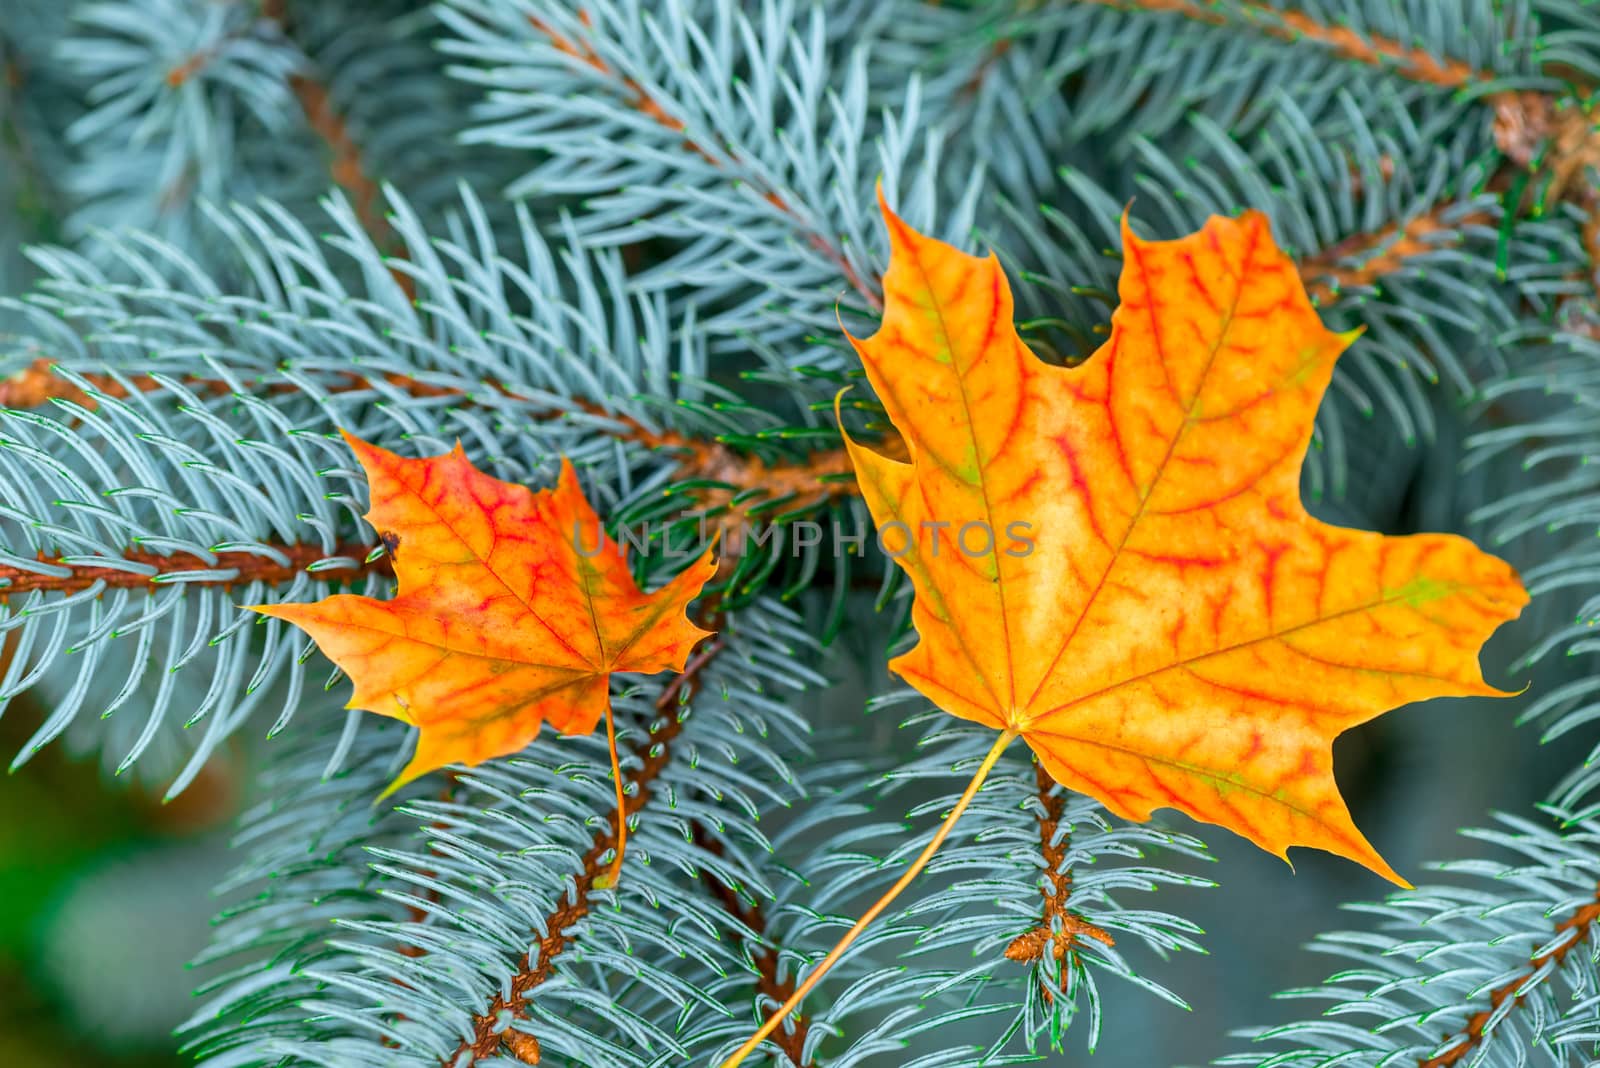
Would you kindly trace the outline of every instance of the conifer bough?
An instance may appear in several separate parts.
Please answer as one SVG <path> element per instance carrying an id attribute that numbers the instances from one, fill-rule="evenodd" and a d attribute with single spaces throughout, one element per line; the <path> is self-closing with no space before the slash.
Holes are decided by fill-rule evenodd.
<path id="1" fill-rule="evenodd" d="M 1495 628 L 1518 614 L 1528 598 L 1512 568 L 1456 535 L 1389 537 L 1325 525 L 1303 510 L 1298 483 L 1312 420 L 1338 356 L 1354 338 L 1322 327 L 1293 265 L 1274 244 L 1262 215 L 1212 220 L 1197 235 L 1171 242 L 1141 242 L 1124 223 L 1125 267 L 1110 339 L 1084 367 L 1046 366 L 1016 334 L 1010 290 L 997 258 L 979 259 L 917 233 L 883 205 L 892 251 L 883 324 L 869 340 L 850 338 L 907 451 L 903 461 L 845 439 L 863 495 L 880 530 L 895 525 L 907 541 L 892 557 L 913 581 L 918 644 L 890 666 L 945 711 L 1001 732 L 929 845 L 724 1068 L 748 1058 L 927 864 L 1014 738 L 1023 737 L 1053 778 L 1133 820 L 1166 806 L 1235 831 L 1281 857 L 1296 844 L 1337 852 L 1406 887 L 1354 826 L 1332 776 L 1332 740 L 1345 729 L 1406 702 L 1440 696 L 1505 695 L 1482 680 L 1477 651 Z M 405 460 L 346 435 L 369 477 L 372 522 L 390 551 L 401 590 L 392 602 L 340 593 L 314 605 L 257 605 L 256 610 L 302 626 L 357 683 L 349 704 L 420 726 L 417 755 L 386 793 L 454 760 L 472 764 L 524 748 L 544 721 L 584 734 L 606 717 L 618 818 L 616 854 L 602 888 L 614 885 L 623 863 L 627 819 L 607 684 L 612 671 L 680 671 L 705 632 L 689 622 L 686 609 L 715 571 L 710 550 L 657 594 L 642 595 L 564 460 L 557 489 L 538 494 L 477 472 L 460 449 L 430 460 Z M 988 532 L 986 552 L 941 551 L 939 533 L 975 525 Z M 993 534 L 1019 525 L 1034 532 L 1027 552 L 1004 551 Z M 578 543 L 592 529 L 599 558 Z"/>
<path id="2" fill-rule="evenodd" d="M 1207 601 L 1228 569 L 1167 545 L 1136 567 L 1134 605 L 1115 566 L 1092 599 L 1085 588 L 1148 482 L 1143 452 L 1104 447 L 1109 422 L 1069 395 L 1044 405 L 1085 470 L 1044 502 L 1081 542 L 1045 582 L 985 589 L 982 554 L 905 568 L 790 546 L 798 520 L 824 520 L 871 545 L 872 518 L 827 410 L 864 359 L 874 380 L 844 407 L 866 465 L 937 492 L 940 512 L 1019 476 L 978 464 L 998 414 L 1043 382 L 1110 397 L 1104 323 L 1116 305 L 1120 369 L 1165 320 L 1115 283 L 1134 246 L 1157 269 L 1170 251 L 1131 238 L 1255 226 L 1262 211 L 1319 309 L 1344 351 L 1318 411 L 1301 490 L 1319 517 L 1369 529 L 1461 530 L 1518 565 L 1534 604 L 1490 679 L 1532 688 L 1513 714 L 1535 725 L 1550 783 L 1529 778 L 1493 714 L 1396 716 L 1381 747 L 1428 774 L 1390 775 L 1361 825 L 1408 876 L 1440 831 L 1474 821 L 1489 783 L 1529 809 L 1476 828 L 1429 885 L 1365 905 L 1358 929 L 1317 938 L 1340 972 L 1297 995 L 1320 1002 L 1216 1063 L 1241 1068 L 1500 1068 L 1594 1062 L 1600 755 L 1574 743 L 1600 714 L 1595 638 L 1600 214 L 1600 21 L 1588 0 L 1020 3 L 571 0 L 215 0 L 13 0 L 0 18 L 0 288 L 0 586 L 0 702 L 26 731 L 13 767 L 55 742 L 178 793 L 213 773 L 229 740 L 275 734 L 238 851 L 186 1042 L 204 1068 L 391 1068 L 502 1059 L 607 1068 L 716 1064 L 805 984 L 807 1001 L 756 1055 L 803 1067 L 989 1064 L 1052 1056 L 1070 1028 L 1113 1064 L 1203 1060 L 1203 1036 L 1142 1025 L 1134 1049 L 1103 1047 L 1119 1005 L 1108 978 L 1182 1006 L 1205 913 L 1173 905 L 1205 846 L 1166 822 L 1122 820 L 1177 798 L 1270 835 L 1308 829 L 1373 866 L 1374 850 L 1331 810 L 1288 816 L 1216 773 L 1225 756 L 1278 774 L 1269 737 L 1183 729 L 1286 697 L 1270 664 L 1238 676 L 1156 656 L 1280 608 L 1250 568 L 1217 614 L 1155 619 L 1166 594 Z M 371 804 L 412 755 L 400 720 L 336 709 L 349 691 L 293 627 L 236 605 L 311 602 L 340 584 L 389 605 L 393 561 L 355 504 L 374 489 L 338 428 L 399 454 L 437 460 L 458 441 L 475 468 L 525 492 L 554 492 L 565 456 L 608 524 L 771 524 L 782 546 L 723 556 L 692 617 L 720 633 L 664 686 L 611 685 L 607 736 L 550 737 Z M 962 396 L 937 360 L 855 356 L 834 323 L 864 336 L 887 307 L 876 179 L 909 221 L 958 245 L 1001 249 L 1027 345 L 1052 365 Z M 807 736 L 807 696 L 862 635 L 909 645 L 914 600 L 919 647 L 897 660 L 917 686 L 874 695 L 870 708 L 907 707 L 893 753 L 833 744 L 833 727 L 867 732 L 848 701 L 827 701 Z M 923 841 L 906 838 L 902 789 L 921 793 L 907 820 L 946 815 L 919 893 L 876 907 L 833 954 L 842 903 L 910 882 Z M 1335 674 L 1361 640 L 1319 649 L 1296 633 L 1293 678 L 1357 706 L 1388 673 Z M 1099 406 L 1133 439 L 1187 424 L 1160 383 Z M 1384 607 L 1381 623 L 1463 624 L 1437 585 Z M 1371 713 L 1342 705 L 1283 716 L 1315 766 L 1339 717 Z M 1060 610 L 1036 663 L 1032 604 L 1076 582 L 1083 600 Z M 1155 483 L 1147 499 L 1170 511 L 1173 486 L 1221 487 L 1250 430 L 1215 472 Z M 1337 801 L 1321 765 L 1284 785 L 1280 802 Z M 639 589 L 663 589 L 679 570 L 643 553 L 629 561 Z M 1131 638 L 1090 643 L 1114 593 Z M 1306 546 L 1269 556 L 1276 590 L 1315 584 L 1284 569 Z M 1154 741 L 1188 749 L 1190 767 L 1152 766 Z M 1042 680 L 1091 681 L 1104 693 L 1035 694 Z M 1172 456 L 1213 430 L 1206 398 Z M 942 635 L 924 616 L 976 588 Z M 1062 475 L 1064 450 L 1044 448 L 1038 492 Z M 1016 722 L 1031 744 L 985 761 Z M 1213 296 L 1233 281 L 1220 267 L 1192 280 Z M 1515 604 L 1483 595 L 1483 630 Z M 1240 967 L 1235 990 L 1282 984 Z M 936 516 L 947 555 L 965 525 Z M 1457 552 L 1408 562 L 1430 577 Z M 908 509 L 889 482 L 873 508 Z M 1385 657 L 1434 645 L 1389 639 Z"/>

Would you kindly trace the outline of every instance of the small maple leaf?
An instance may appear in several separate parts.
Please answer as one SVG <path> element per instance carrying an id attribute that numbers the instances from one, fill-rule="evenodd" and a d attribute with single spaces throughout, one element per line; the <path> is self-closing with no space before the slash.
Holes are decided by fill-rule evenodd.
<path id="1" fill-rule="evenodd" d="M 1387 536 L 1323 524 L 1303 510 L 1298 481 L 1316 410 L 1338 356 L 1356 334 L 1333 334 L 1318 319 L 1292 262 L 1274 243 L 1264 214 L 1210 219 L 1200 232 L 1176 241 L 1141 241 L 1123 221 L 1125 258 L 1110 338 L 1086 364 L 1070 369 L 1043 364 L 1014 331 L 1012 294 L 996 257 L 976 258 L 917 233 L 884 207 L 892 248 L 882 329 L 868 340 L 851 339 L 911 458 L 906 463 L 848 443 L 866 500 L 879 527 L 898 522 L 914 537 L 897 561 L 914 583 L 917 645 L 890 666 L 948 713 L 1023 736 L 1055 780 L 1134 820 L 1166 806 L 1235 831 L 1280 857 L 1297 844 L 1339 853 L 1405 885 L 1354 826 L 1334 781 L 1331 742 L 1346 729 L 1407 702 L 1448 695 L 1506 695 L 1481 678 L 1479 646 L 1528 601 L 1513 568 L 1456 535 Z M 968 554 L 952 537 L 975 522 L 966 544 L 982 548 L 984 529 L 997 541 L 989 553 Z"/>
<path id="2" fill-rule="evenodd" d="M 423 774 L 453 762 L 473 764 L 523 749 L 547 720 L 566 734 L 591 733 L 604 715 L 611 742 L 621 824 L 623 813 L 608 684 L 612 672 L 682 671 L 692 647 L 709 633 L 688 620 L 685 610 L 714 572 L 710 551 L 660 589 L 644 595 L 635 584 L 620 547 L 607 536 L 564 457 L 557 487 L 538 492 L 493 478 L 472 466 L 459 445 L 443 456 L 409 460 L 344 434 L 368 477 L 372 504 L 366 516 L 392 554 L 399 591 L 391 601 L 341 593 L 317 602 L 250 606 L 252 610 L 289 621 L 307 632 L 355 684 L 348 706 L 403 720 L 420 728 L 414 757 L 384 796 Z M 620 863 L 625 830 L 619 826 L 616 863 Z"/>

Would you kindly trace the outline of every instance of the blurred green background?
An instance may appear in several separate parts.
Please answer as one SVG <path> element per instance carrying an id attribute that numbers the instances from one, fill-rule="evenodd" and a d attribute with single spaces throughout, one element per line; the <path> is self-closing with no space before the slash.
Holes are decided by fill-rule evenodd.
<path id="1" fill-rule="evenodd" d="M 9 1068 L 164 1068 L 189 1062 L 177 1054 L 170 1028 L 195 1009 L 195 976 L 184 964 L 204 943 L 216 905 L 210 890 L 227 869 L 226 833 L 237 811 L 242 762 L 236 749 L 211 762 L 191 790 L 163 806 L 160 789 L 131 777 L 109 781 L 96 759 L 73 759 L 65 745 L 51 745 L 0 782 L 0 1064 Z M 19 699 L 0 718 L 0 751 L 18 753 L 42 718 L 36 709 Z"/>

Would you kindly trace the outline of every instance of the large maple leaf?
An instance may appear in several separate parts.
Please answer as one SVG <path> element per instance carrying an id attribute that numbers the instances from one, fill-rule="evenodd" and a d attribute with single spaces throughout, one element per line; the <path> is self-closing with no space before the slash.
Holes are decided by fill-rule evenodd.
<path id="1" fill-rule="evenodd" d="M 687 619 L 686 609 L 715 570 L 710 551 L 656 592 L 640 592 L 615 541 L 608 538 L 564 457 L 557 486 L 538 492 L 488 476 L 470 464 L 459 444 L 449 454 L 409 460 L 345 434 L 368 478 L 372 503 L 366 517 L 390 548 L 399 591 L 391 601 L 340 593 L 313 604 L 253 605 L 253 610 L 292 622 L 307 632 L 355 684 L 348 706 L 403 720 L 420 728 L 414 758 L 385 793 L 451 762 L 473 764 L 522 749 L 547 721 L 566 734 L 591 733 L 604 715 L 610 728 L 609 677 L 614 672 L 682 671 L 692 647 L 709 633 Z"/>
<path id="2" fill-rule="evenodd" d="M 737 1068 L 788 1017 L 861 934 L 929 863 L 1011 741 L 1022 736 L 1053 778 L 1133 820 L 1166 806 L 1235 831 L 1286 860 L 1289 846 L 1325 848 L 1406 886 L 1355 827 L 1333 779 L 1332 742 L 1343 730 L 1407 702 L 1448 695 L 1506 695 L 1481 678 L 1480 645 L 1529 600 L 1512 568 L 1457 535 L 1390 536 L 1332 526 L 1310 517 L 1299 499 L 1299 476 L 1317 408 L 1339 355 L 1356 335 L 1330 333 L 1317 318 L 1293 264 L 1274 244 L 1264 215 L 1211 219 L 1199 233 L 1171 242 L 1143 242 L 1123 223 L 1125 259 L 1109 340 L 1081 367 L 1045 365 L 1015 332 L 1011 291 L 996 257 L 975 258 L 916 232 L 882 205 L 892 245 L 881 328 L 868 340 L 850 339 L 905 446 L 905 461 L 845 440 L 884 549 L 911 577 L 918 644 L 890 666 L 944 710 L 1002 732 L 922 852 L 721 1068 Z"/>
<path id="3" fill-rule="evenodd" d="M 1449 695 L 1505 695 L 1482 680 L 1478 649 L 1499 624 L 1518 615 L 1528 598 L 1512 568 L 1457 535 L 1390 536 L 1333 526 L 1309 516 L 1299 498 L 1299 477 L 1316 410 L 1338 357 L 1355 335 L 1330 333 L 1318 319 L 1291 260 L 1275 246 L 1263 214 L 1211 219 L 1200 232 L 1176 241 L 1142 241 L 1123 223 L 1125 259 L 1109 340 L 1085 364 L 1071 369 L 1043 364 L 1014 331 L 1012 293 L 996 257 L 975 258 L 917 233 L 884 207 L 892 247 L 881 330 L 855 345 L 872 384 L 908 448 L 909 463 L 848 444 L 870 512 L 914 584 L 917 645 L 890 666 L 947 712 L 1023 737 L 1055 780 L 1134 820 L 1165 806 L 1231 829 L 1285 859 L 1288 846 L 1313 846 L 1347 857 L 1405 885 L 1355 827 L 1334 781 L 1331 744 L 1342 731 L 1407 702 Z"/>

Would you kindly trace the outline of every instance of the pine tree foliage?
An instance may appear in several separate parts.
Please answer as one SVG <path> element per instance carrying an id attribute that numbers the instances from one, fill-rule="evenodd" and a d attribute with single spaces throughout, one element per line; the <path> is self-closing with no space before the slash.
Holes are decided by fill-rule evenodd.
<path id="1" fill-rule="evenodd" d="M 214 954 L 247 954 L 242 976 L 228 978 L 202 1013 L 204 1063 L 455 1063 L 460 1054 L 495 1052 L 526 1004 L 540 1044 L 550 1053 L 638 1065 L 695 1055 L 740 1027 L 716 999 L 717 987 L 745 978 L 741 947 L 756 935 L 705 886 L 755 898 L 771 898 L 761 862 L 776 849 L 757 821 L 794 800 L 793 777 L 778 753 L 799 746 L 803 723 L 763 682 L 805 636 L 776 606 L 731 621 L 715 659 L 664 692 L 620 695 L 620 713 L 637 726 L 619 739 L 633 754 L 626 764 L 639 880 L 624 893 L 594 887 L 608 839 L 609 758 L 592 738 L 541 742 L 525 758 L 451 777 L 446 789 L 415 787 L 399 807 L 379 815 L 369 800 L 395 768 L 396 732 L 361 728 L 349 744 L 337 731 L 322 730 L 312 750 L 278 764 L 285 788 L 250 816 L 244 834 L 263 848 L 242 877 L 265 887 L 226 918 Z M 322 778 L 330 747 L 350 744 L 349 772 L 334 780 Z M 306 942 L 308 912 L 338 923 L 335 938 Z M 276 949 L 275 972 L 260 973 L 259 951 Z M 344 812 L 331 827 L 319 813 Z M 301 1030 L 307 1011 L 320 1022 Z"/>
<path id="2" fill-rule="evenodd" d="M 53 713 L 23 755 L 62 732 L 89 700 L 104 719 L 131 698 L 143 676 L 152 680 L 139 703 L 144 726 L 116 766 L 130 766 L 183 700 L 185 725 L 207 724 L 175 791 L 277 680 L 286 685 L 272 733 L 288 722 L 304 682 L 306 641 L 280 624 L 254 622 L 235 609 L 241 598 L 307 594 L 344 577 L 379 584 L 376 535 L 356 536 L 357 506 L 348 489 L 362 477 L 327 434 L 369 422 L 375 440 L 401 435 L 445 449 L 458 437 L 492 447 L 494 470 L 530 481 L 560 453 L 615 471 L 628 463 L 608 439 L 575 420 L 543 419 L 538 442 L 497 432 L 548 415 L 570 396 L 570 381 L 551 378 L 548 353 L 580 354 L 592 388 L 610 379 L 665 397 L 675 369 L 695 373 L 696 348 L 688 333 L 674 339 L 659 301 L 625 301 L 608 311 L 615 343 L 577 308 L 546 296 L 562 289 L 555 258 L 542 245 L 498 287 L 502 304 L 486 306 L 454 287 L 444 266 L 469 254 L 450 242 L 409 268 L 427 317 L 409 302 L 349 207 L 338 204 L 338 258 L 370 282 L 359 297 L 343 290 L 330 256 L 292 218 L 274 210 L 215 213 L 211 221 L 252 271 L 252 289 L 225 295 L 178 249 L 147 236 L 111 241 L 107 252 L 141 281 L 114 284 L 91 261 L 63 250 L 35 254 L 48 280 L 15 312 L 36 327 L 17 359 L 30 361 L 46 351 L 73 394 L 52 397 L 50 408 L 12 411 L 5 451 L 19 496 L 7 510 L 9 561 L 20 571 L 8 599 L 18 640 L 4 688 L 13 697 L 55 668 L 72 688 L 52 695 Z M 573 291 L 592 303 L 616 260 L 570 258 Z M 199 701 L 179 683 L 179 668 L 210 682 Z M 523 389 L 519 399 L 480 386 L 483 377 Z M 413 217 L 401 215 L 396 228 L 424 248 Z M 85 667 L 60 671 L 64 654 L 85 656 Z M 470 404 L 446 407 L 439 401 L 471 394 Z M 500 271 L 490 249 L 480 272 Z M 631 476 L 609 484 L 637 492 Z M 534 302 L 514 317 L 509 301 Z M 121 676 L 119 689 L 90 693 Z"/>
<path id="3" fill-rule="evenodd" d="M 203 1065 L 701 1064 L 732 1050 L 918 848 L 986 742 L 888 686 L 870 707 L 920 739 L 911 760 L 861 751 L 861 724 L 838 738 L 807 723 L 844 651 L 866 660 L 907 639 L 909 593 L 875 554 L 857 560 L 795 537 L 803 518 L 869 531 L 832 423 L 831 398 L 856 372 L 838 327 L 871 332 L 886 253 L 873 210 L 877 186 L 916 225 L 1006 260 L 1029 343 L 1062 363 L 1090 356 L 1115 304 L 1119 215 L 1146 236 L 1176 236 L 1211 214 L 1263 209 L 1334 328 L 1364 327 L 1319 415 L 1306 495 L 1351 523 L 1386 522 L 1451 425 L 1470 427 L 1464 452 L 1444 457 L 1434 525 L 1463 527 L 1520 566 L 1536 599 L 1510 679 L 1538 677 L 1521 715 L 1546 741 L 1570 747 L 1600 716 L 1594 441 L 1600 440 L 1600 136 L 1595 133 L 1600 14 L 1583 0 L 1112 0 L 937 3 L 926 0 L 387 0 L 350 6 L 285 0 L 18 0 L 0 18 L 4 300 L 0 305 L 0 575 L 5 579 L 0 698 L 47 710 L 17 763 L 57 738 L 180 792 L 231 735 L 274 735 L 206 965 L 213 971 L 184 1041 Z M 544 485 L 565 453 L 611 523 L 667 522 L 657 545 L 769 523 L 776 539 L 731 553 L 711 600 L 721 636 L 681 678 L 616 686 L 633 847 L 619 888 L 595 886 L 613 848 L 608 758 L 596 739 L 543 737 L 518 756 L 427 778 L 378 809 L 370 801 L 406 758 L 402 730 L 338 708 L 344 684 L 298 632 L 235 607 L 346 588 L 385 597 L 392 583 L 338 427 L 413 456 L 463 443 L 478 465 L 502 478 Z M 1099 1038 L 1107 979 L 1182 1003 L 1160 980 L 1163 957 L 1202 946 L 1183 909 L 1205 846 L 1160 824 L 1130 825 L 1053 786 L 1016 753 L 998 768 L 911 902 L 888 915 L 770 1046 L 770 1064 L 943 1066 L 1020 1063 Z M 1358 908 L 1366 926 L 1318 941 L 1347 967 L 1302 998 L 1306 1019 L 1257 1031 L 1223 1064 L 1271 1066 L 1585 1064 L 1600 1055 L 1597 809 L 1600 752 L 1573 751 L 1573 768 L 1535 812 L 1493 817 L 1425 887 Z M 846 418 L 870 435 L 884 415 L 858 388 Z M 660 580 L 671 557 L 639 555 L 641 578 Z"/>
<path id="4" fill-rule="evenodd" d="M 895 94 L 874 94 L 869 5 L 827 5 L 700 3 L 503 4 L 461 0 L 441 12 L 452 34 L 443 47 L 459 61 L 451 71 L 486 90 L 465 139 L 531 156 L 536 165 L 506 188 L 508 195 L 585 198 L 573 225 L 591 247 L 658 241 L 665 254 L 629 279 L 641 291 L 688 292 L 715 352 L 755 352 L 762 360 L 748 372 L 780 382 L 799 409 L 784 414 L 810 429 L 826 423 L 809 407 L 830 398 L 849 359 L 836 337 L 841 314 L 862 326 L 882 307 L 876 279 L 882 271 L 881 240 L 871 227 L 874 182 L 898 192 L 911 217 L 954 238 L 969 232 L 982 173 L 974 154 L 949 159 L 934 115 L 939 101 L 924 102 L 917 72 L 899 72 Z"/>
<path id="5" fill-rule="evenodd" d="M 1407 1058 L 1429 1067 L 1591 1064 L 1600 1053 L 1600 1032 L 1596 1026 L 1600 871 L 1596 872 L 1595 751 L 1552 787 L 1547 802 L 1529 816 L 1498 814 L 1494 825 L 1464 832 L 1469 839 L 1496 847 L 1487 857 L 1437 864 L 1440 882 L 1355 908 L 1375 918 L 1376 929 L 1325 934 L 1312 947 L 1354 962 L 1322 986 L 1287 993 L 1325 1006 L 1319 1017 L 1250 1034 L 1266 1047 L 1220 1061 L 1233 1065 L 1380 1065 Z M 1482 393 L 1485 428 L 1470 440 L 1466 469 L 1491 472 L 1485 486 L 1512 486 L 1512 477 L 1542 470 L 1547 474 L 1519 491 L 1494 493 L 1469 513 L 1486 538 L 1529 562 L 1524 575 L 1536 602 L 1539 637 L 1516 663 L 1534 670 L 1559 651 L 1578 669 L 1544 673 L 1549 682 L 1520 718 L 1539 725 L 1545 742 L 1562 742 L 1595 719 L 1594 630 L 1600 606 L 1593 597 L 1595 481 L 1584 460 L 1600 427 L 1584 414 L 1593 409 L 1592 361 L 1597 351 L 1593 338 L 1561 331 L 1545 345 L 1523 349 L 1529 361 L 1488 377 Z M 1556 406 L 1544 401 L 1556 389 L 1566 394 Z"/>

